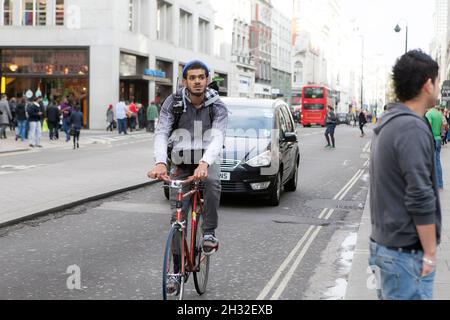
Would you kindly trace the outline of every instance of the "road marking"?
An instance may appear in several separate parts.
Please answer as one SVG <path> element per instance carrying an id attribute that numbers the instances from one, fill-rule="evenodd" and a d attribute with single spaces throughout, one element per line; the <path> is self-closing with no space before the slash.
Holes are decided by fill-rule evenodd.
<path id="1" fill-rule="evenodd" d="M 303 259 L 311 245 L 315 239 L 318 235 L 322 228 L 323 227 L 317 227 L 316 229 L 303 248 L 292 266 L 286 275 L 273 295 L 272 294 L 271 300 L 278 300 L 281 295 L 284 291 L 296 270 L 298 266 Z"/>
<path id="2" fill-rule="evenodd" d="M 343 164 L 343 166 L 348 166 L 351 162 L 351 160 L 345 160 Z"/>
<path id="3" fill-rule="evenodd" d="M 307 240 L 310 234 L 316 227 L 312 226 L 311 226 L 305 234 L 300 240 L 292 251 L 275 273 L 271 280 L 268 283 L 259 295 L 256 300 L 264 300 L 267 296 L 270 291 L 275 285 L 278 279 L 282 274 L 284 270 L 288 265 L 292 259 L 293 259 L 297 252 L 301 247 Z"/>
<path id="4" fill-rule="evenodd" d="M 347 189 L 358 176 L 362 171 L 360 168 L 355 175 L 352 178 L 338 193 L 333 199 L 333 200 L 337 200 L 341 195 L 343 193 L 347 190 Z"/>
<path id="5" fill-rule="evenodd" d="M 371 146 L 371 142 L 369 141 L 366 145 L 363 150 L 363 153 L 369 153 L 370 151 Z"/>
<path id="6" fill-rule="evenodd" d="M 295 256 L 297 255 L 297 251 L 301 250 L 290 269 L 283 278 L 276 290 L 271 297 L 271 300 L 278 300 L 281 296 L 302 260 L 303 260 L 312 244 L 322 229 L 322 226 L 317 227 L 311 226 L 297 244 L 295 248 L 290 253 L 258 296 L 256 300 L 264 300 L 275 286 L 279 278 Z M 355 175 L 350 180 L 338 193 L 334 198 L 334 200 L 342 200 L 359 180 L 364 173 L 364 170 L 359 169 Z M 319 216 L 319 220 L 325 217 L 325 220 L 329 220 L 335 211 L 335 209 L 323 209 Z"/>

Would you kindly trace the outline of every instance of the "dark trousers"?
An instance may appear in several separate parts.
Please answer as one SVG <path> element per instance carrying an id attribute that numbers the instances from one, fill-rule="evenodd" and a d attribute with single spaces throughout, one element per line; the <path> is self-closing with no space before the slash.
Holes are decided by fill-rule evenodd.
<path id="1" fill-rule="evenodd" d="M 111 131 L 112 132 L 114 128 L 113 123 L 114 125 L 114 121 L 111 121 L 109 124 L 108 128 L 107 126 L 107 131 Z"/>
<path id="2" fill-rule="evenodd" d="M 73 139 L 74 149 L 77 145 L 78 148 L 79 144 L 80 134 L 80 130 L 74 129 L 73 132 Z"/>
<path id="3" fill-rule="evenodd" d="M 118 126 L 119 130 L 118 131 L 120 135 L 123 131 L 123 133 L 127 134 L 127 118 L 123 118 L 125 119 L 120 119 L 116 120 L 118 121 Z"/>
<path id="4" fill-rule="evenodd" d="M 150 132 L 154 133 L 155 131 L 155 120 L 149 120 L 148 122 L 147 131 Z"/>
<path id="5" fill-rule="evenodd" d="M 51 140 L 55 138 L 55 139 L 59 139 L 59 129 L 58 131 L 59 126 L 59 122 L 52 122 L 48 121 L 49 135 L 49 136 Z"/>
<path id="6" fill-rule="evenodd" d="M 335 136 L 334 138 L 335 130 L 336 126 L 334 125 L 330 125 L 328 126 L 327 126 L 325 134 L 326 139 L 329 146 L 332 145 L 334 148 L 335 146 Z M 330 141 L 330 137 L 331 139 L 331 144 Z"/>

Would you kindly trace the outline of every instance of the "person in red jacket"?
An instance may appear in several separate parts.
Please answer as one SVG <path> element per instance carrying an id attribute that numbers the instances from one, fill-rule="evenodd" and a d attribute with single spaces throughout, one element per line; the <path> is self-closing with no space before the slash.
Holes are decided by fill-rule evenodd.
<path id="1" fill-rule="evenodd" d="M 130 130 L 131 132 L 136 129 L 137 119 L 137 110 L 136 105 L 133 100 L 129 106 L 130 116 Z"/>

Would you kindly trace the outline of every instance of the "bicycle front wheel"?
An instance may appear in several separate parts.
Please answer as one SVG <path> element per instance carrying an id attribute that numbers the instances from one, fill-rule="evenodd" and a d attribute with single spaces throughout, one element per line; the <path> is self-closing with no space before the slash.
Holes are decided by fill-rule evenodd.
<path id="1" fill-rule="evenodd" d="M 195 261 L 197 268 L 195 272 L 193 273 L 194 277 L 194 282 L 196 290 L 199 295 L 203 295 L 206 291 L 207 284 L 208 280 L 210 260 L 210 256 L 204 256 L 202 247 L 203 231 L 203 223 L 204 219 L 203 212 L 201 215 L 200 212 L 197 216 L 196 234 L 195 253 Z"/>
<path id="2" fill-rule="evenodd" d="M 181 266 L 182 262 L 182 256 L 184 253 L 182 249 L 182 233 L 178 227 L 172 227 L 169 233 L 166 244 L 164 256 L 162 280 L 162 286 L 163 300 L 182 300 L 184 291 L 184 277 Z"/>

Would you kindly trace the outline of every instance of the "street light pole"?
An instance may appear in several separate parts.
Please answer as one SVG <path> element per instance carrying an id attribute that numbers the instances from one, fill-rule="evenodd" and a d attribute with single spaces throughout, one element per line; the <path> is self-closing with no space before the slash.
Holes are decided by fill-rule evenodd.
<path id="1" fill-rule="evenodd" d="M 363 109 L 364 87 L 363 89 L 364 75 L 364 36 L 362 35 L 360 35 L 361 39 L 361 57 L 362 55 L 361 64 L 361 110 Z"/>
<path id="2" fill-rule="evenodd" d="M 398 33 L 402 30 L 399 24 L 402 22 L 404 22 L 406 26 L 405 33 L 406 33 L 405 48 L 405 55 L 408 51 L 408 22 L 405 20 L 401 20 L 396 26 L 394 29 L 394 31 Z"/>

